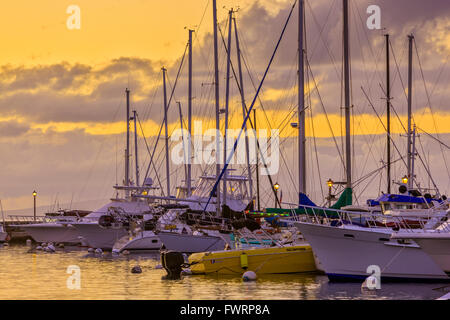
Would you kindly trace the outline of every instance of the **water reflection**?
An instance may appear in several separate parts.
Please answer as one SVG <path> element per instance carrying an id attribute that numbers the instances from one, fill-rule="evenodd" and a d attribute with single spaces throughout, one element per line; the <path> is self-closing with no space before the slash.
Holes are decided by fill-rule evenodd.
<path id="1" fill-rule="evenodd" d="M 308 300 L 315 299 L 435 299 L 444 294 L 441 290 L 433 290 L 446 284 L 396 284 L 382 283 L 382 289 L 374 293 L 362 292 L 360 283 L 329 283 L 327 277 L 320 274 L 260 275 L 256 282 L 243 282 L 239 276 L 185 276 L 181 280 L 169 281 L 161 279 L 166 271 L 154 267 L 160 264 L 158 252 L 114 256 L 110 253 L 96 254 L 88 254 L 85 248 L 69 247 L 59 249 L 54 253 L 31 250 L 28 246 L 18 245 L 0 248 L 0 259 L 2 266 L 0 270 L 0 299 L 189 299 L 209 299 L 220 300 L 231 299 L 244 300 L 261 299 L 265 300 L 288 299 Z M 81 290 L 71 290 L 67 288 L 66 281 L 69 276 L 66 272 L 68 265 L 78 265 L 81 270 Z M 138 263 L 142 269 L 142 274 L 133 274 L 130 269 Z"/>

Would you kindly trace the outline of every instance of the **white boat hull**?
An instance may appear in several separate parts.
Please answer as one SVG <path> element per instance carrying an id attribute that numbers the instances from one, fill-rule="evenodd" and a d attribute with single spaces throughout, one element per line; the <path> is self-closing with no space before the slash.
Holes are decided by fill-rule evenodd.
<path id="1" fill-rule="evenodd" d="M 450 273 L 450 233 L 446 232 L 445 233 L 439 232 L 423 232 L 417 233 L 406 232 L 402 233 L 397 233 L 393 234 L 392 238 L 397 239 L 411 239 L 418 243 L 418 244 L 445 272 Z"/>
<path id="2" fill-rule="evenodd" d="M 322 268 L 331 280 L 359 280 L 367 278 L 371 274 L 368 270 L 369 266 L 378 266 L 381 272 L 381 279 L 392 280 L 446 281 L 450 279 L 434 261 L 416 244 L 404 245 L 390 239 L 390 231 L 386 229 L 337 227 L 300 222 L 296 222 L 295 225 L 310 244 Z"/>
<path id="3" fill-rule="evenodd" d="M 93 248 L 100 248 L 103 250 L 111 250 L 116 242 L 117 241 L 128 233 L 126 229 L 122 227 L 118 228 L 104 228 L 100 226 L 97 222 L 79 222 L 73 224 L 79 234 L 83 239 L 87 245 Z"/>
<path id="4" fill-rule="evenodd" d="M 211 251 L 215 251 L 224 250 L 226 243 L 224 239 L 229 238 L 229 235 L 223 235 L 223 239 L 222 237 L 199 235 L 181 234 L 173 232 L 158 232 L 158 236 L 166 249 L 185 253 L 189 253 Z"/>
<path id="5" fill-rule="evenodd" d="M 127 250 L 130 251 L 143 251 L 158 250 L 162 247 L 162 243 L 159 238 L 154 232 L 150 231 L 143 231 L 145 232 L 140 232 L 134 237 L 125 236 L 117 241 L 114 245 L 113 249 L 121 251 Z"/>
<path id="6" fill-rule="evenodd" d="M 46 243 L 51 242 L 55 243 L 76 244 L 80 244 L 81 242 L 78 231 L 74 228 L 72 224 L 46 223 L 41 223 L 37 224 L 21 225 L 19 226 L 38 243 Z"/>
<path id="7" fill-rule="evenodd" d="M 450 273 L 450 238 L 446 239 L 442 239 L 438 240 L 434 239 L 414 239 L 420 246 L 445 272 Z"/>

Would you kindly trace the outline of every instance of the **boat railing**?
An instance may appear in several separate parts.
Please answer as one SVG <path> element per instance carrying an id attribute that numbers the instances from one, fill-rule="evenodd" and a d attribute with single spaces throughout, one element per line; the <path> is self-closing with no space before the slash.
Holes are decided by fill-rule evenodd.
<path id="1" fill-rule="evenodd" d="M 49 217 L 45 216 L 35 216 L 37 217 L 26 215 L 8 215 L 9 221 L 13 223 L 35 223 L 46 222 L 46 220 L 45 219 Z"/>
<path id="2" fill-rule="evenodd" d="M 408 230 L 417 232 L 417 229 L 431 229 L 430 223 L 433 216 L 432 214 L 421 217 L 414 215 L 409 216 L 406 214 L 399 216 L 389 216 L 374 212 L 366 211 L 351 211 L 313 206 L 293 204 L 294 203 L 284 203 L 282 204 L 290 206 L 291 217 L 286 219 L 281 220 L 285 222 L 304 222 L 334 226 L 340 226 L 345 225 L 362 227 L 375 228 L 383 227 L 387 228 Z"/>
<path id="3" fill-rule="evenodd" d="M 78 216 L 50 216 L 46 215 L 42 216 L 38 216 L 34 217 L 35 216 L 19 215 L 9 215 L 9 218 L 12 223 L 28 224 L 35 223 L 39 223 L 60 222 L 74 222 L 79 220 L 81 218 Z"/>

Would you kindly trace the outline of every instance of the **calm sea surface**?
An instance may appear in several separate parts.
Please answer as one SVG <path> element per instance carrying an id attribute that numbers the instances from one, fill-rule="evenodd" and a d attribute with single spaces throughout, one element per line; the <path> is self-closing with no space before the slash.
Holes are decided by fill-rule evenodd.
<path id="1" fill-rule="evenodd" d="M 445 294 L 448 289 L 445 284 L 393 284 L 383 283 L 381 290 L 373 294 L 361 293 L 360 284 L 345 284 L 329 283 L 326 276 L 314 274 L 280 275 L 260 276 L 256 282 L 249 283 L 244 282 L 238 277 L 214 276 L 187 276 L 179 280 L 173 281 L 161 280 L 166 271 L 154 267 L 160 265 L 159 254 L 144 254 L 113 257 L 110 253 L 100 255 L 88 254 L 86 248 L 73 248 L 57 249 L 57 253 L 33 252 L 25 245 L 11 245 L 0 249 L 0 299 L 174 299 L 236 299 L 240 300 L 263 299 L 392 299 L 435 299 Z M 67 272 L 67 268 L 72 265 L 79 266 L 81 273 L 81 286 L 80 290 L 67 288 L 67 279 L 71 276 Z M 142 274 L 132 274 L 131 270 L 138 262 L 142 269 Z"/>

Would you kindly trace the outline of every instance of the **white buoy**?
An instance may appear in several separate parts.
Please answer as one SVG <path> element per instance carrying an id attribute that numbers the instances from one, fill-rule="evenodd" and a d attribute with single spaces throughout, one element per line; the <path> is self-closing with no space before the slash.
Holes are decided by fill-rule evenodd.
<path id="1" fill-rule="evenodd" d="M 51 244 L 46 247 L 46 252 L 52 253 L 56 251 L 55 246 L 54 248 L 53 244 Z"/>
<path id="2" fill-rule="evenodd" d="M 26 241 L 26 245 L 29 246 L 31 246 L 32 242 L 31 239 L 27 239 Z"/>
<path id="3" fill-rule="evenodd" d="M 46 247 L 48 245 L 44 242 L 42 243 L 41 244 L 42 247 Z"/>
<path id="4" fill-rule="evenodd" d="M 64 243 L 59 243 L 58 246 L 60 248 L 64 248 Z"/>
<path id="5" fill-rule="evenodd" d="M 94 248 L 88 248 L 88 253 L 93 253 L 94 252 Z"/>
<path id="6" fill-rule="evenodd" d="M 42 246 L 38 246 L 37 245 L 36 250 L 40 250 L 38 251 L 43 250 L 43 247 Z"/>
<path id="7" fill-rule="evenodd" d="M 120 250 L 118 249 L 113 249 L 112 252 L 113 255 L 119 255 L 120 254 Z"/>
<path id="8" fill-rule="evenodd" d="M 247 282 L 250 281 L 256 281 L 257 277 L 256 273 L 252 271 L 246 271 L 243 275 L 242 277 L 243 281 Z"/>
<path id="9" fill-rule="evenodd" d="M 96 250 L 95 248 L 95 253 L 99 254 L 103 254 L 101 253 L 103 252 L 101 248 L 97 248 Z"/>
<path id="10" fill-rule="evenodd" d="M 4 247 L 8 247 L 9 245 L 10 244 L 6 242 L 4 243 L 3 244 Z"/>
<path id="11" fill-rule="evenodd" d="M 127 250 L 125 250 L 121 253 L 124 255 L 128 255 L 131 253 Z"/>

